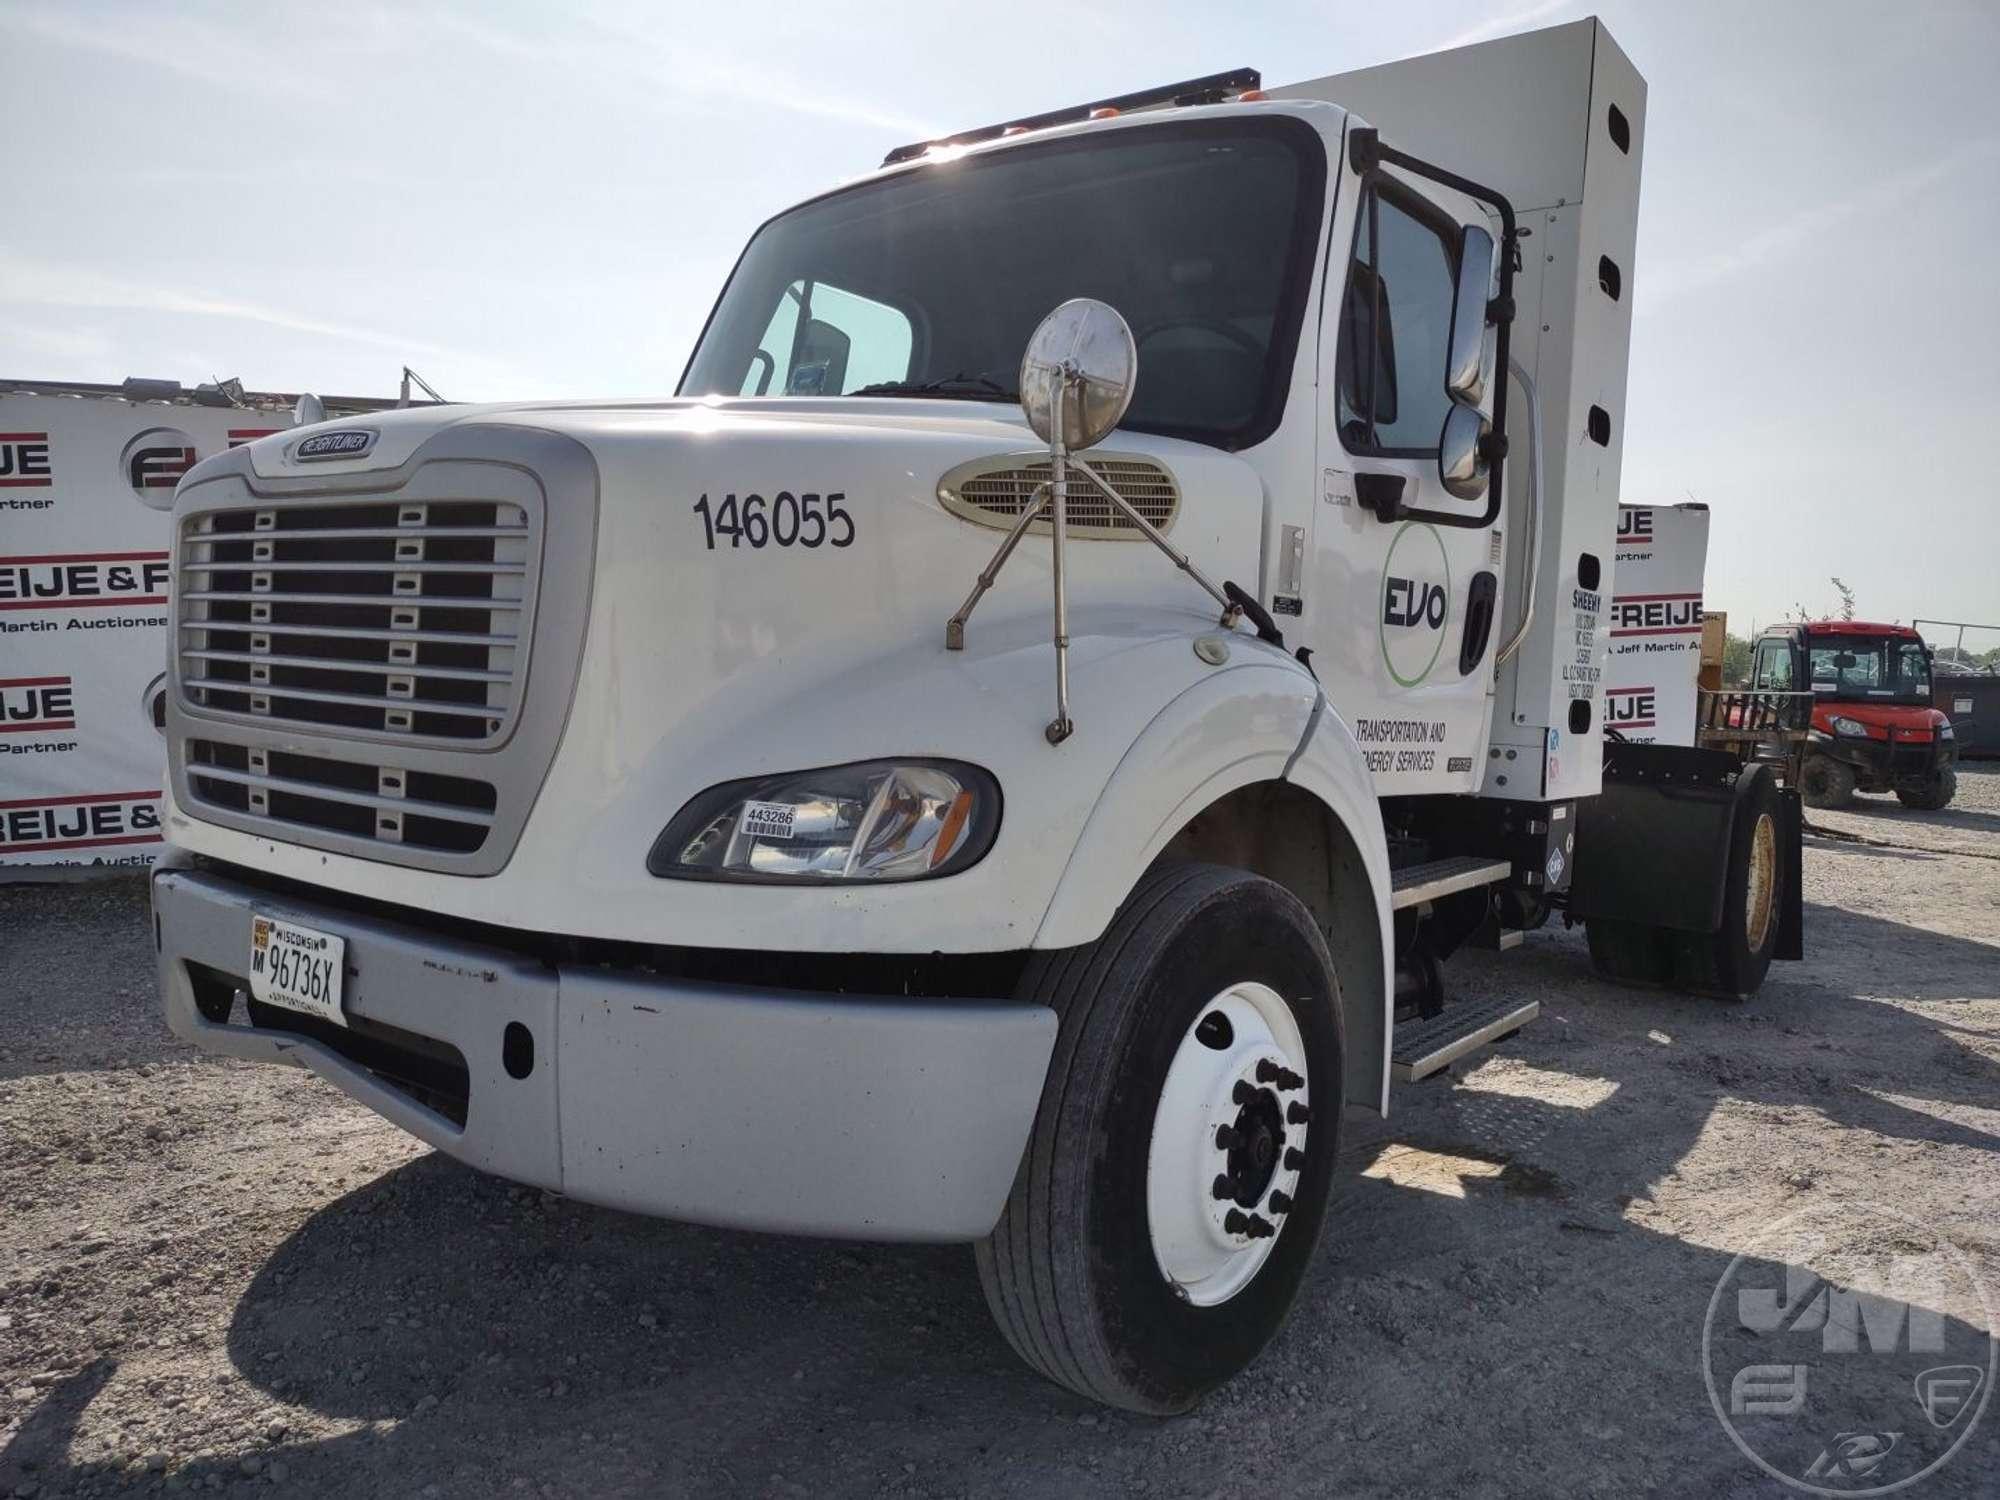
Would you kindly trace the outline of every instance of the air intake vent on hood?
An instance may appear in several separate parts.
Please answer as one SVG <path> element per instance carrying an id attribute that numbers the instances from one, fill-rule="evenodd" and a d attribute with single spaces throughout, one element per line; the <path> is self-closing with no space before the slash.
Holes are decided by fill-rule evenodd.
<path id="1" fill-rule="evenodd" d="M 1005 455 L 969 462 L 948 472 L 939 482 L 939 496 L 946 509 L 969 520 L 1001 530 L 1009 529 L 1032 500 L 1036 487 L 1051 479 L 1049 458 L 1041 455 Z M 1162 532 L 1170 529 L 1179 511 L 1180 493 L 1172 473 L 1151 458 L 1094 451 L 1083 456 L 1141 516 Z M 1070 535 L 1080 539 L 1143 540 L 1143 533 L 1099 491 L 1087 477 L 1073 472 L 1069 488 L 1067 523 Z M 1048 522 L 1037 522 L 1030 530 L 1046 535 Z"/>

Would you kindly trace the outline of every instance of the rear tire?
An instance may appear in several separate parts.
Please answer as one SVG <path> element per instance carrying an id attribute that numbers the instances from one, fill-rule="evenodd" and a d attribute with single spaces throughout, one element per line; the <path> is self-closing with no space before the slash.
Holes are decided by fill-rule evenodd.
<path id="1" fill-rule="evenodd" d="M 1282 1324 L 1318 1244 L 1331 1184 L 1342 1108 L 1343 1050 L 1338 984 L 1324 939 L 1306 908 L 1283 887 L 1240 870 L 1191 863 L 1153 872 L 1142 881 L 1097 943 L 1035 958 L 1020 991 L 1055 1007 L 1061 1028 L 1031 1140 L 998 1225 L 975 1249 L 981 1282 L 997 1324 L 1016 1353 L 1039 1373 L 1093 1400 L 1145 1414 L 1182 1413 L 1253 1360 Z M 1257 1114 L 1260 1158 L 1282 1175 L 1244 1177 L 1244 1199 L 1215 1198 L 1203 1173 L 1226 1164 L 1207 1113 L 1171 1101 L 1217 1095 Z M 1215 1022 L 1215 1010 L 1246 995 L 1282 1012 L 1271 1031 L 1299 1077 L 1257 1071 L 1261 1054 L 1238 1046 L 1260 1023 L 1241 1008 L 1237 1030 Z M 1205 1233 L 1209 1212 L 1234 1211 L 1245 1199 L 1276 1233 L 1254 1237 Z M 1192 1280 L 1174 1233 L 1189 1230 L 1215 1274 Z M 1186 1092 L 1189 1064 L 1226 1070 Z M 1229 1081 L 1228 1068 L 1246 1069 L 1269 1086 Z M 1186 1279 L 1169 1280 L 1169 1261 Z"/>
<path id="2" fill-rule="evenodd" d="M 1668 931 L 1627 920 L 1589 917 L 1584 925 L 1593 967 L 1600 976 L 1615 983 L 1658 987 L 1671 982 L 1674 972 L 1673 952 Z"/>
<path id="3" fill-rule="evenodd" d="M 1805 806 L 1817 809 L 1838 809 L 1852 802 L 1856 788 L 1857 773 L 1853 766 L 1825 755 L 1809 754 L 1804 760 L 1800 776 L 1800 793 Z"/>
<path id="4" fill-rule="evenodd" d="M 1774 955 L 1784 904 L 1785 861 L 1780 848 L 1780 796 L 1774 775 L 1767 770 L 1756 770 L 1757 785 L 1739 802 L 1733 823 L 1725 880 L 1721 928 L 1712 934 L 1674 933 L 1678 953 L 1677 978 L 1687 987 L 1723 998 L 1745 1001 L 1760 987 Z"/>
<path id="5" fill-rule="evenodd" d="M 1780 796 L 1775 778 L 1765 769 L 1749 771 L 1759 782 L 1736 809 L 1725 871 L 1721 928 L 1712 933 L 1684 932 L 1624 920 L 1588 918 L 1586 930 L 1593 966 L 1602 977 L 1623 984 L 1679 987 L 1733 1000 L 1745 1000 L 1759 988 L 1775 952 L 1784 909 L 1785 861 L 1781 847 Z"/>
<path id="6" fill-rule="evenodd" d="M 1942 810 L 1954 799 L 1956 786 L 1955 769 L 1945 767 L 1918 792 L 1898 788 L 1896 795 L 1903 805 L 1912 809 L 1930 811 Z"/>

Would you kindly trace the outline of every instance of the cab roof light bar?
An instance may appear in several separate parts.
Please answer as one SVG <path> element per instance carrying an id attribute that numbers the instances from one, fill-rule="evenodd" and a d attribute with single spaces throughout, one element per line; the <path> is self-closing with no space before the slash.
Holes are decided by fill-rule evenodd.
<path id="1" fill-rule="evenodd" d="M 1179 106 L 1220 103 L 1247 90 L 1261 88 L 1260 70 L 1245 67 L 976 128 L 936 140 L 921 141 L 898 146 L 887 154 L 881 165 L 888 166 L 915 159 L 934 147 L 960 147 L 995 139 L 1009 131 L 1036 130 L 1052 126 L 1089 120 L 1097 110 L 1122 112 L 1163 105 Z"/>

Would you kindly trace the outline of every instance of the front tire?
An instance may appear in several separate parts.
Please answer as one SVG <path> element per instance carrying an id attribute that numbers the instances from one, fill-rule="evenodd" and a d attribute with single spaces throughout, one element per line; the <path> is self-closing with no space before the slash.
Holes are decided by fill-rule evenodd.
<path id="1" fill-rule="evenodd" d="M 1331 1185 L 1342 1106 L 1343 1051 L 1338 984 L 1323 937 L 1304 905 L 1278 885 L 1243 871 L 1194 863 L 1149 873 L 1095 944 L 1037 957 L 1022 980 L 1022 993 L 1054 1006 L 1062 1024 L 1032 1137 L 998 1225 L 976 1251 L 983 1291 L 1006 1340 L 1031 1368 L 1090 1399 L 1145 1414 L 1182 1413 L 1253 1360 L 1285 1319 L 1319 1240 Z"/>
<path id="2" fill-rule="evenodd" d="M 1915 810 L 1936 811 L 1947 807 L 1955 796 L 1956 782 L 1954 769 L 1948 767 L 1942 769 L 1919 790 L 1897 789 L 1896 794 L 1904 806 Z"/>
<path id="3" fill-rule="evenodd" d="M 1800 776 L 1800 791 L 1802 800 L 1807 807 L 1825 810 L 1837 809 L 1851 804 L 1856 790 L 1857 772 L 1852 765 L 1821 754 L 1808 754 L 1803 763 Z"/>

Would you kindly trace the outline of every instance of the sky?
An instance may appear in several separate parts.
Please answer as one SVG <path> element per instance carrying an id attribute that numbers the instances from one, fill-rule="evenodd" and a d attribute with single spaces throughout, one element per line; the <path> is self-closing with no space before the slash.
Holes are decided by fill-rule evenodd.
<path id="1" fill-rule="evenodd" d="M 1772 0 L 1456 0 L 957 4 L 231 4 L 0 3 L 0 122 L 7 206 L 0 214 L 0 377 L 100 381 L 240 377 L 249 388 L 392 395 L 406 362 L 452 400 L 670 393 L 737 250 L 760 222 L 789 203 L 872 169 L 889 147 L 915 138 L 1240 65 L 1258 66 L 1273 85 L 1598 14 L 1649 83 L 1623 484 L 1627 502 L 1703 501 L 1713 515 L 1706 601 L 1740 633 L 1794 610 L 1831 611 L 1841 576 L 1865 617 L 2000 621 L 2000 475 L 1991 458 L 2000 411 L 2000 116 L 1991 93 L 2000 55 L 2000 5 Z"/>

